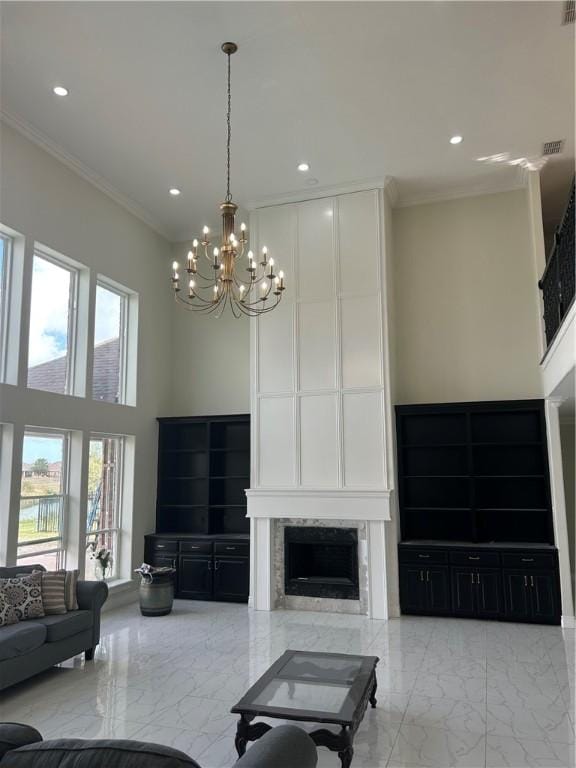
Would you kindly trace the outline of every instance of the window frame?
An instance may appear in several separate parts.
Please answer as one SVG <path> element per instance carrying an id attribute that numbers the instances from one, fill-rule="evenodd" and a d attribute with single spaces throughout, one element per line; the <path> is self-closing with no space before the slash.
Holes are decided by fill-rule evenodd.
<path id="1" fill-rule="evenodd" d="M 115 495 L 114 526 L 96 529 L 91 531 L 85 530 L 84 535 L 85 549 L 88 550 L 89 538 L 104 533 L 112 533 L 114 537 L 113 566 L 109 579 L 114 580 L 120 578 L 121 571 L 120 562 L 122 523 L 124 507 L 124 493 L 126 440 L 124 435 L 96 432 L 91 432 L 88 437 L 88 454 L 90 454 L 90 442 L 100 440 L 117 440 L 119 444 L 117 458 L 117 475 L 115 483 L 116 491 Z M 88 521 L 89 507 L 87 503 L 86 512 L 86 524 Z M 84 568 L 84 578 L 86 578 L 86 562 Z M 88 474 L 85 481 L 88 482 Z"/>
<path id="2" fill-rule="evenodd" d="M 10 311 L 10 303 L 11 299 L 10 292 L 12 280 L 12 270 L 14 243 L 14 237 L 4 231 L 0 227 L 0 238 L 4 244 L 4 256 L 0 278 L 0 382 L 6 382 L 8 348 L 8 344 Z"/>
<path id="3" fill-rule="evenodd" d="M 28 426 L 24 428 L 22 447 L 27 436 L 34 436 L 48 438 L 62 438 L 63 442 L 61 479 L 61 508 L 60 535 L 56 537 L 48 537 L 39 542 L 61 541 L 60 547 L 50 549 L 19 556 L 19 550 L 21 546 L 29 546 L 36 541 L 20 543 L 17 538 L 16 547 L 16 564 L 20 560 L 27 560 L 34 557 L 57 553 L 61 553 L 58 559 L 57 567 L 62 568 L 66 566 L 68 537 L 70 490 L 69 486 L 70 452 L 70 435 L 68 431 Z M 19 496 L 19 503 L 24 498 L 42 498 L 37 496 L 28 497 L 23 495 L 20 487 Z M 18 527 L 20 520 L 20 506 L 18 512 Z"/>
<path id="4" fill-rule="evenodd" d="M 128 405 L 128 347 L 130 315 L 130 299 L 132 294 L 106 278 L 98 274 L 96 281 L 96 289 L 101 288 L 120 297 L 119 366 L 118 391 L 118 401 L 112 404 Z M 94 395 L 94 367 L 92 373 L 91 391 L 92 399 L 96 402 L 111 402 L 103 400 L 95 400 Z M 93 355 L 95 353 L 96 343 L 95 334 L 96 312 L 96 303 L 95 301 L 94 313 Z"/>
<path id="5" fill-rule="evenodd" d="M 64 391 L 58 394 L 69 396 L 74 395 L 78 336 L 78 317 L 79 291 L 81 266 L 61 255 L 53 252 L 49 249 L 35 242 L 33 253 L 33 262 L 32 271 L 34 267 L 34 259 L 39 258 L 67 271 L 70 275 L 70 282 L 68 302 L 67 344 L 66 355 L 66 370 Z M 28 357 L 26 387 L 38 391 L 49 391 L 28 386 L 28 373 L 30 369 L 29 356 L 30 330 L 28 330 Z M 32 299 L 34 287 L 34 279 L 32 272 L 29 316 L 31 320 L 33 305 Z"/>

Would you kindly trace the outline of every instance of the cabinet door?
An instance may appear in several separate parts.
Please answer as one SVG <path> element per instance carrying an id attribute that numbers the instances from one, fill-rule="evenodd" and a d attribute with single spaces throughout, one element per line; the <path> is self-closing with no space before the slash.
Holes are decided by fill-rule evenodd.
<path id="1" fill-rule="evenodd" d="M 449 613 L 451 609 L 450 589 L 449 578 L 449 572 L 447 567 L 431 566 L 426 571 L 427 603 L 427 608 L 430 613 Z"/>
<path id="2" fill-rule="evenodd" d="M 476 575 L 477 605 L 477 616 L 485 618 L 495 618 L 499 616 L 501 612 L 501 581 L 500 570 L 479 570 Z"/>
<path id="3" fill-rule="evenodd" d="M 216 558 L 214 562 L 214 584 L 213 595 L 215 600 L 247 602 L 249 590 L 249 558 L 230 558 L 220 559 Z"/>
<path id="4" fill-rule="evenodd" d="M 513 571 L 505 569 L 503 572 L 505 619 L 525 621 L 530 620 L 532 612 L 532 608 L 530 599 L 529 576 L 523 572 Z"/>
<path id="5" fill-rule="evenodd" d="M 477 585 L 475 584 L 476 578 L 476 573 L 469 568 L 461 568 L 457 567 L 452 569 L 452 602 L 454 615 L 471 616 L 475 615 L 476 609 L 476 599 Z"/>
<path id="6" fill-rule="evenodd" d="M 539 571 L 528 574 L 532 618 L 536 621 L 545 622 L 552 622 L 559 623 L 559 618 L 557 606 L 556 583 L 556 578 L 554 572 L 548 572 Z"/>
<path id="7" fill-rule="evenodd" d="M 427 595 L 425 577 L 425 569 L 419 568 L 415 566 L 405 565 L 400 566 L 400 593 L 401 609 L 403 613 L 425 613 L 427 609 Z"/>
<path id="8" fill-rule="evenodd" d="M 179 560 L 178 579 L 178 595 L 182 597 L 197 599 L 212 599 L 212 556 L 195 556 L 181 555 Z"/>

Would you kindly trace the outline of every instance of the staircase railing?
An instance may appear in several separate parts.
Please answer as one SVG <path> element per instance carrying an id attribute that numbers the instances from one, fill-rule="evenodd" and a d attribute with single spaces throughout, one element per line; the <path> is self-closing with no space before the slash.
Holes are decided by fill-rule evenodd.
<path id="1" fill-rule="evenodd" d="M 574 300 L 575 292 L 575 272 L 576 268 L 575 249 L 575 184 L 573 179 L 568 203 L 561 222 L 555 233 L 553 247 L 539 285 L 543 295 L 545 332 L 547 345 L 549 347 L 557 333 Z"/>

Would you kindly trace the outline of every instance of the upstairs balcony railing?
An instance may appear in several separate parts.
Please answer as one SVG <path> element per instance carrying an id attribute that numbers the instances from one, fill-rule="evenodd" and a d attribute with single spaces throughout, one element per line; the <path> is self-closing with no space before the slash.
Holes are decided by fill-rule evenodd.
<path id="1" fill-rule="evenodd" d="M 560 225 L 556 231 L 552 250 L 542 277 L 538 283 L 543 295 L 545 332 L 547 347 L 551 344 L 574 300 L 575 292 L 575 272 L 576 268 L 575 251 L 575 184 L 573 180 L 567 206 Z"/>

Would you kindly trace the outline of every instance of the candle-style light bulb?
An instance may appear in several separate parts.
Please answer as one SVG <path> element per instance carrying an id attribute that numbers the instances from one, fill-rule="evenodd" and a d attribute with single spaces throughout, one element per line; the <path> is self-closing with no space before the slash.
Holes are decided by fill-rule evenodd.
<path id="1" fill-rule="evenodd" d="M 245 232 L 246 230 L 246 225 L 243 221 L 240 226 L 241 232 Z"/>
<path id="2" fill-rule="evenodd" d="M 179 263 L 176 261 L 174 261 L 172 265 L 172 270 L 175 272 L 177 272 L 179 268 Z"/>
<path id="3" fill-rule="evenodd" d="M 263 256 L 266 256 L 268 252 L 267 246 L 265 246 L 262 248 L 262 252 Z"/>
<path id="4" fill-rule="evenodd" d="M 196 249 L 197 248 L 199 243 L 197 239 L 195 238 L 192 243 L 194 249 Z"/>
<path id="5" fill-rule="evenodd" d="M 284 272 L 281 270 L 280 270 L 278 275 L 280 279 L 283 279 L 284 277 Z"/>
<path id="6" fill-rule="evenodd" d="M 275 263 L 273 258 L 270 258 L 269 263 L 269 264 L 271 267 L 274 266 L 274 262 Z"/>
<path id="7" fill-rule="evenodd" d="M 189 282 L 189 287 L 192 291 L 193 290 L 195 286 L 195 282 L 192 278 Z"/>
<path id="8" fill-rule="evenodd" d="M 205 236 L 209 234 L 210 231 L 208 226 L 205 225 L 202 231 Z"/>
<path id="9" fill-rule="evenodd" d="M 213 250 L 213 255 L 216 259 L 217 258 L 219 254 L 219 250 L 216 246 Z"/>

